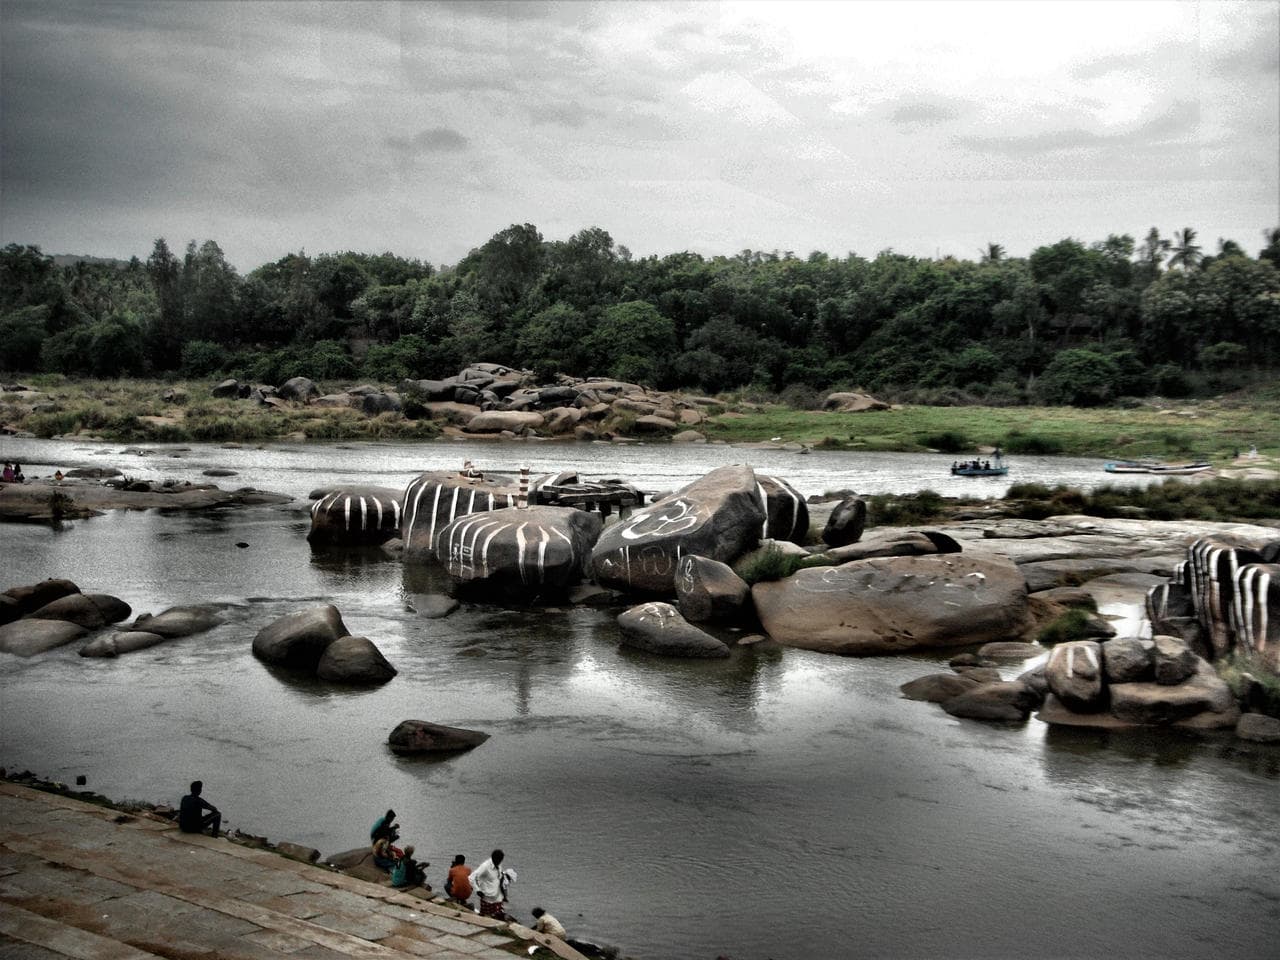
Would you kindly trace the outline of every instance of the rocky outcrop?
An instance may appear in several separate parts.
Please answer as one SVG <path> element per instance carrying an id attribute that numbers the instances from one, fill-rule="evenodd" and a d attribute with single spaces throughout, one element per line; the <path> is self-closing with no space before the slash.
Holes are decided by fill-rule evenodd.
<path id="1" fill-rule="evenodd" d="M 445 525 L 436 538 L 436 555 L 450 576 L 458 592 L 526 601 L 563 596 L 567 589 L 581 579 L 604 522 L 599 515 L 574 508 L 547 506 L 506 508 L 465 515 Z"/>
<path id="2" fill-rule="evenodd" d="M 1239 718 L 1239 711 L 1230 688 L 1216 673 L 1208 662 L 1197 656 L 1194 674 L 1177 684 L 1137 682 L 1111 685 L 1110 690 L 1111 714 L 1120 720 L 1142 725 L 1160 725 L 1187 720 L 1206 713 L 1216 716 L 1203 718 L 1199 726 L 1233 727 Z"/>
<path id="3" fill-rule="evenodd" d="M 516 506 L 519 493 L 517 482 L 507 476 L 487 477 L 458 472 L 439 471 L 422 474 L 409 483 L 402 500 L 400 539 L 404 541 L 404 557 L 410 560 L 435 560 L 437 535 L 451 522 L 464 515 Z"/>
<path id="4" fill-rule="evenodd" d="M 349 633 L 336 607 L 330 603 L 284 616 L 259 631 L 252 642 L 252 650 L 255 656 L 267 663 L 297 669 L 315 670 L 325 650 L 330 644 Z"/>
<path id="5" fill-rule="evenodd" d="M 864 500 L 857 498 L 847 498 L 839 503 L 832 511 L 824 527 L 821 537 L 822 541 L 831 547 L 841 547 L 858 542 L 863 535 L 867 517 L 867 507 Z"/>
<path id="6" fill-rule="evenodd" d="M 1231 622 L 1233 641 L 1236 648 L 1256 658 L 1265 669 L 1280 675 L 1280 563 L 1272 562 L 1246 565 L 1236 572 L 1234 590 L 1239 600 L 1231 606 Z"/>
<path id="7" fill-rule="evenodd" d="M 311 506 L 311 526 L 307 539 L 315 546 L 379 544 L 399 535 L 401 518 L 400 492 L 390 488 L 374 486 L 344 486 L 330 492 Z"/>
<path id="8" fill-rule="evenodd" d="M 1045 674 L 1049 689 L 1066 707 L 1077 712 L 1087 713 L 1096 712 L 1105 707 L 1104 680 L 1101 645 L 1095 641 L 1084 640 L 1063 643 L 1054 647 L 1045 668 Z"/>
<path id="9" fill-rule="evenodd" d="M 793 646 L 848 655 L 872 655 L 957 646 L 1019 637 L 1029 626 L 1024 582 L 1015 565 L 1002 558 L 956 554 L 927 556 L 874 558 L 831 567 L 803 569 L 784 580 L 754 584 L 751 597 L 766 632 L 775 640 Z"/>
<path id="10" fill-rule="evenodd" d="M 900 685 L 899 690 L 906 699 L 940 703 L 950 700 L 980 685 L 980 681 L 962 674 L 954 673 L 937 673 L 924 676 Z"/>
<path id="11" fill-rule="evenodd" d="M 503 431 L 518 433 L 527 430 L 537 431 L 546 422 L 542 414 L 532 411 L 487 411 L 477 415 L 470 420 L 465 428 L 468 433 L 499 433 Z"/>
<path id="12" fill-rule="evenodd" d="M 673 657 L 706 658 L 728 657 L 730 653 L 728 646 L 716 638 L 687 622 L 671 603 L 651 602 L 630 609 L 619 615 L 617 619 L 624 644 L 656 654 Z"/>
<path id="13" fill-rule="evenodd" d="M 85 628 L 67 620 L 49 620 L 26 618 L 0 626 L 0 651 L 23 657 L 31 657 L 59 647 L 85 636 L 88 632 Z"/>
<path id="14" fill-rule="evenodd" d="M 364 637 L 344 636 L 335 640 L 324 649 L 316 668 L 317 677 L 332 682 L 373 685 L 387 682 L 395 676 L 397 671 L 370 640 Z"/>
<path id="15" fill-rule="evenodd" d="M 688 621 L 733 620 L 741 617 L 750 595 L 750 587 L 726 564 L 703 557 L 690 555 L 681 558 L 675 580 L 676 594 L 680 612 Z"/>
<path id="16" fill-rule="evenodd" d="M 633 511 L 630 516 L 604 530 L 591 556 L 595 579 L 607 587 L 657 594 L 673 595 L 675 570 L 681 557 L 691 554 L 729 563 L 758 541 L 765 519 L 754 472 L 747 466 L 722 467 L 649 506 Z"/>
<path id="17" fill-rule="evenodd" d="M 388 738 L 388 745 L 393 752 L 399 755 L 413 755 L 443 753 L 453 753 L 473 749 L 489 739 L 489 734 L 478 731 L 444 725 L 418 720 L 406 720 L 399 723 L 391 732 Z"/>
<path id="18" fill-rule="evenodd" d="M 1280 719 L 1262 714 L 1254 713 L 1248 713 L 1241 716 L 1237 723 L 1235 732 L 1237 737 L 1244 740 L 1261 743 L 1274 744 L 1280 744 Z"/>

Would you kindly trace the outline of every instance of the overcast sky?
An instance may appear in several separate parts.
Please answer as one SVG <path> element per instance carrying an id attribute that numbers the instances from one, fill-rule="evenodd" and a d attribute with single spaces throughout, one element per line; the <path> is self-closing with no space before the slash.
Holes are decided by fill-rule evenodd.
<path id="1" fill-rule="evenodd" d="M 380 250 L 450 264 L 511 223 L 533 222 L 549 240 L 599 225 L 638 255 L 693 250 L 709 255 L 751 249 L 873 254 L 886 247 L 917 255 L 974 257 L 990 241 L 1018 255 L 1070 235 L 1089 242 L 1112 234 L 1196 227 L 1210 251 L 1221 236 L 1258 251 L 1263 228 L 1280 225 L 1280 0 L 1194 2 L 604 3 L 24 3 L 0 1 L 0 240 L 39 244 L 46 252 L 145 257 L 159 235 L 178 250 L 190 239 L 215 239 L 242 272 L 292 251 Z"/>

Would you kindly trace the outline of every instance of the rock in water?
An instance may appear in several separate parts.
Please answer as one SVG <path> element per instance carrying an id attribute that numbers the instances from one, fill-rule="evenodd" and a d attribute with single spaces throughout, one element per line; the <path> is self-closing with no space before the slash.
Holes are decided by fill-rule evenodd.
<path id="1" fill-rule="evenodd" d="M 1026 719 L 1030 711 L 1039 705 L 1039 697 L 1020 680 L 1008 681 L 998 681 L 981 684 L 942 703 L 943 709 L 949 714 L 963 718 L 992 721 L 1021 721 Z"/>
<path id="2" fill-rule="evenodd" d="M 1153 675 L 1151 652 L 1152 642 L 1135 637 L 1109 639 L 1101 644 L 1106 680 L 1110 684 L 1145 681 L 1152 679 Z"/>
<path id="3" fill-rule="evenodd" d="M 592 548 L 604 524 L 599 515 L 574 508 L 547 506 L 522 508 L 507 508 L 463 516 L 445 525 L 436 538 L 436 554 L 461 594 L 497 594 L 505 598 L 524 601 L 562 596 L 569 587 L 581 580 Z"/>
<path id="4" fill-rule="evenodd" d="M 837 505 L 829 517 L 822 534 L 822 541 L 831 547 L 840 547 L 855 543 L 860 539 L 864 531 L 867 515 L 867 507 L 865 501 L 857 498 L 848 498 Z"/>
<path id="5" fill-rule="evenodd" d="M 404 558 L 410 560 L 434 560 L 436 540 L 441 530 L 456 518 L 464 515 L 517 506 L 519 491 L 517 482 L 509 477 L 470 477 L 463 473 L 439 471 L 422 474 L 409 483 L 403 495 L 400 538 L 404 541 Z"/>
<path id="6" fill-rule="evenodd" d="M 150 647 L 164 642 L 167 638 L 159 634 L 140 631 L 124 631 L 93 639 L 78 651 L 81 657 L 112 657 Z"/>
<path id="7" fill-rule="evenodd" d="M 334 641 L 326 647 L 317 664 L 317 677 L 328 681 L 356 684 L 382 684 L 393 678 L 397 672 L 373 643 L 365 637 L 345 636 Z"/>
<path id="8" fill-rule="evenodd" d="M 388 745 L 393 752 L 400 755 L 408 755 L 428 753 L 455 752 L 472 749 L 489 739 L 489 734 L 478 731 L 437 724 L 419 720 L 404 720 L 388 736 Z"/>
<path id="9" fill-rule="evenodd" d="M 0 627 L 0 651 L 24 657 L 30 657 L 69 643 L 86 635 L 88 631 L 83 627 L 73 622 L 62 620 L 49 620 L 26 618 Z"/>
<path id="10" fill-rule="evenodd" d="M 777 477 L 758 475 L 758 489 L 766 516 L 760 535 L 761 539 L 784 540 L 799 544 L 805 544 L 809 531 L 809 511 L 804 499 L 788 481 Z"/>
<path id="11" fill-rule="evenodd" d="M 1195 669 L 1191 677 L 1174 685 L 1157 682 L 1114 684 L 1110 686 L 1111 712 L 1118 719 L 1141 724 L 1165 724 L 1187 720 L 1201 714 L 1210 714 L 1198 725 L 1210 727 L 1234 726 L 1240 715 L 1230 689 L 1206 660 L 1196 657 Z"/>
<path id="12" fill-rule="evenodd" d="M 1153 640 L 1152 659 L 1156 683 L 1166 685 L 1180 684 L 1194 675 L 1200 658 L 1192 652 L 1185 642 L 1178 638 L 1169 636 L 1155 636 Z"/>
<path id="13" fill-rule="evenodd" d="M 728 646 L 716 638 L 687 622 L 671 603 L 651 602 L 629 609 L 617 617 L 624 644 L 665 656 L 708 658 L 728 657 L 730 653 Z"/>
<path id="14" fill-rule="evenodd" d="M 592 565 L 597 582 L 617 589 L 673 595 L 676 566 L 683 555 L 693 554 L 728 564 L 756 544 L 766 519 L 755 475 L 747 466 L 728 466 L 715 469 L 698 480 L 604 530 L 592 554 Z"/>
<path id="15" fill-rule="evenodd" d="M 314 545 L 341 544 L 379 544 L 399 535 L 400 525 L 400 493 L 389 488 L 373 486 L 345 486 L 331 491 L 311 506 L 311 528 L 306 539 Z"/>
<path id="16" fill-rule="evenodd" d="M 9 588 L 4 594 L 14 602 L 4 608 L 5 615 L 17 619 L 30 614 L 42 607 L 65 596 L 80 593 L 80 588 L 70 580 L 62 579 L 48 579 L 35 584 Z"/>
<path id="17" fill-rule="evenodd" d="M 905 699 L 942 703 L 952 699 L 980 685 L 977 679 L 954 673 L 938 673 L 924 676 L 900 685 L 899 689 Z"/>
<path id="18" fill-rule="evenodd" d="M 1030 626 L 1024 580 L 1016 566 L 1005 558 L 952 554 L 927 556 L 874 558 L 830 567 L 803 569 L 783 580 L 758 583 L 752 587 L 752 598 L 765 631 L 775 640 L 793 646 L 846 655 L 871 655 L 966 645 L 1018 637 Z"/>
<path id="19" fill-rule="evenodd" d="M 315 669 L 327 647 L 335 641 L 350 634 L 335 606 L 327 604 L 284 616 L 258 632 L 253 641 L 252 648 L 254 655 L 265 662 L 295 668 Z"/>
<path id="20" fill-rule="evenodd" d="M 169 638 L 182 637 L 206 631 L 225 622 L 213 605 L 189 605 L 168 608 L 159 615 L 143 614 L 136 618 L 132 626 L 135 631 L 139 630 Z"/>
<path id="21" fill-rule="evenodd" d="M 132 609 L 125 602 L 109 595 L 75 593 L 60 598 L 45 605 L 29 615 L 33 618 L 51 620 L 63 620 L 78 624 L 88 629 L 96 629 L 110 623 L 122 621 L 130 615 Z"/>
<path id="22" fill-rule="evenodd" d="M 690 555 L 681 558 L 675 582 L 680 613 L 689 621 L 698 622 L 719 619 L 734 619 L 740 617 L 750 594 L 750 587 L 726 564 L 703 557 Z"/>
<path id="23" fill-rule="evenodd" d="M 1092 639 L 1062 643 L 1054 647 L 1045 668 L 1045 674 L 1049 689 L 1069 710 L 1081 713 L 1097 712 L 1105 706 L 1104 674 L 1101 645 Z"/>

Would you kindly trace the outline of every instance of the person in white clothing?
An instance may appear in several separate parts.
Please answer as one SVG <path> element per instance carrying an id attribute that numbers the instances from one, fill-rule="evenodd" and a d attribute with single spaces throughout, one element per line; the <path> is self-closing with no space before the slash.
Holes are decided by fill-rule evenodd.
<path id="1" fill-rule="evenodd" d="M 473 871 L 470 878 L 472 885 L 478 894 L 480 901 L 480 915 L 506 919 L 503 907 L 506 898 L 505 893 L 504 873 L 508 874 L 512 871 L 504 871 L 501 866 L 504 859 L 504 852 L 500 849 L 495 849 L 489 858 Z"/>
<path id="2" fill-rule="evenodd" d="M 568 936 L 562 924 L 553 916 L 540 907 L 535 907 L 532 912 L 535 922 L 533 929 L 537 932 L 555 936 L 563 940 Z"/>

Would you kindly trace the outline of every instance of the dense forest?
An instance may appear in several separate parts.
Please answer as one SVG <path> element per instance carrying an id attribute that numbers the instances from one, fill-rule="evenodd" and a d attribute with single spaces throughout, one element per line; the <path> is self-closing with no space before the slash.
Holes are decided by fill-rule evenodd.
<path id="1" fill-rule="evenodd" d="M 80 260 L 61 266 L 36 247 L 11 244 L 0 251 L 0 369 L 13 373 L 56 372 L 74 376 L 223 375 L 276 384 L 292 376 L 385 381 L 442 376 L 480 359 L 533 369 L 540 374 L 603 375 L 664 387 L 719 392 L 748 387 L 803 405 L 821 390 L 857 387 L 916 402 L 1013 404 L 1027 402 L 1097 405 L 1142 395 L 1181 396 L 1244 386 L 1280 367 L 1280 228 L 1268 230 L 1256 258 L 1230 239 L 1207 251 L 1190 227 L 1165 238 L 1153 227 L 1140 243 L 1127 233 L 1089 244 L 1067 238 L 1015 259 L 994 243 L 976 260 L 915 258 L 886 250 L 873 257 L 753 252 L 707 258 L 691 252 L 636 258 L 601 228 L 584 229 L 566 240 L 546 240 L 532 224 L 505 228 L 448 269 L 386 253 L 291 254 L 240 276 L 215 241 L 191 242 L 180 257 L 160 238 L 145 261 Z"/>

